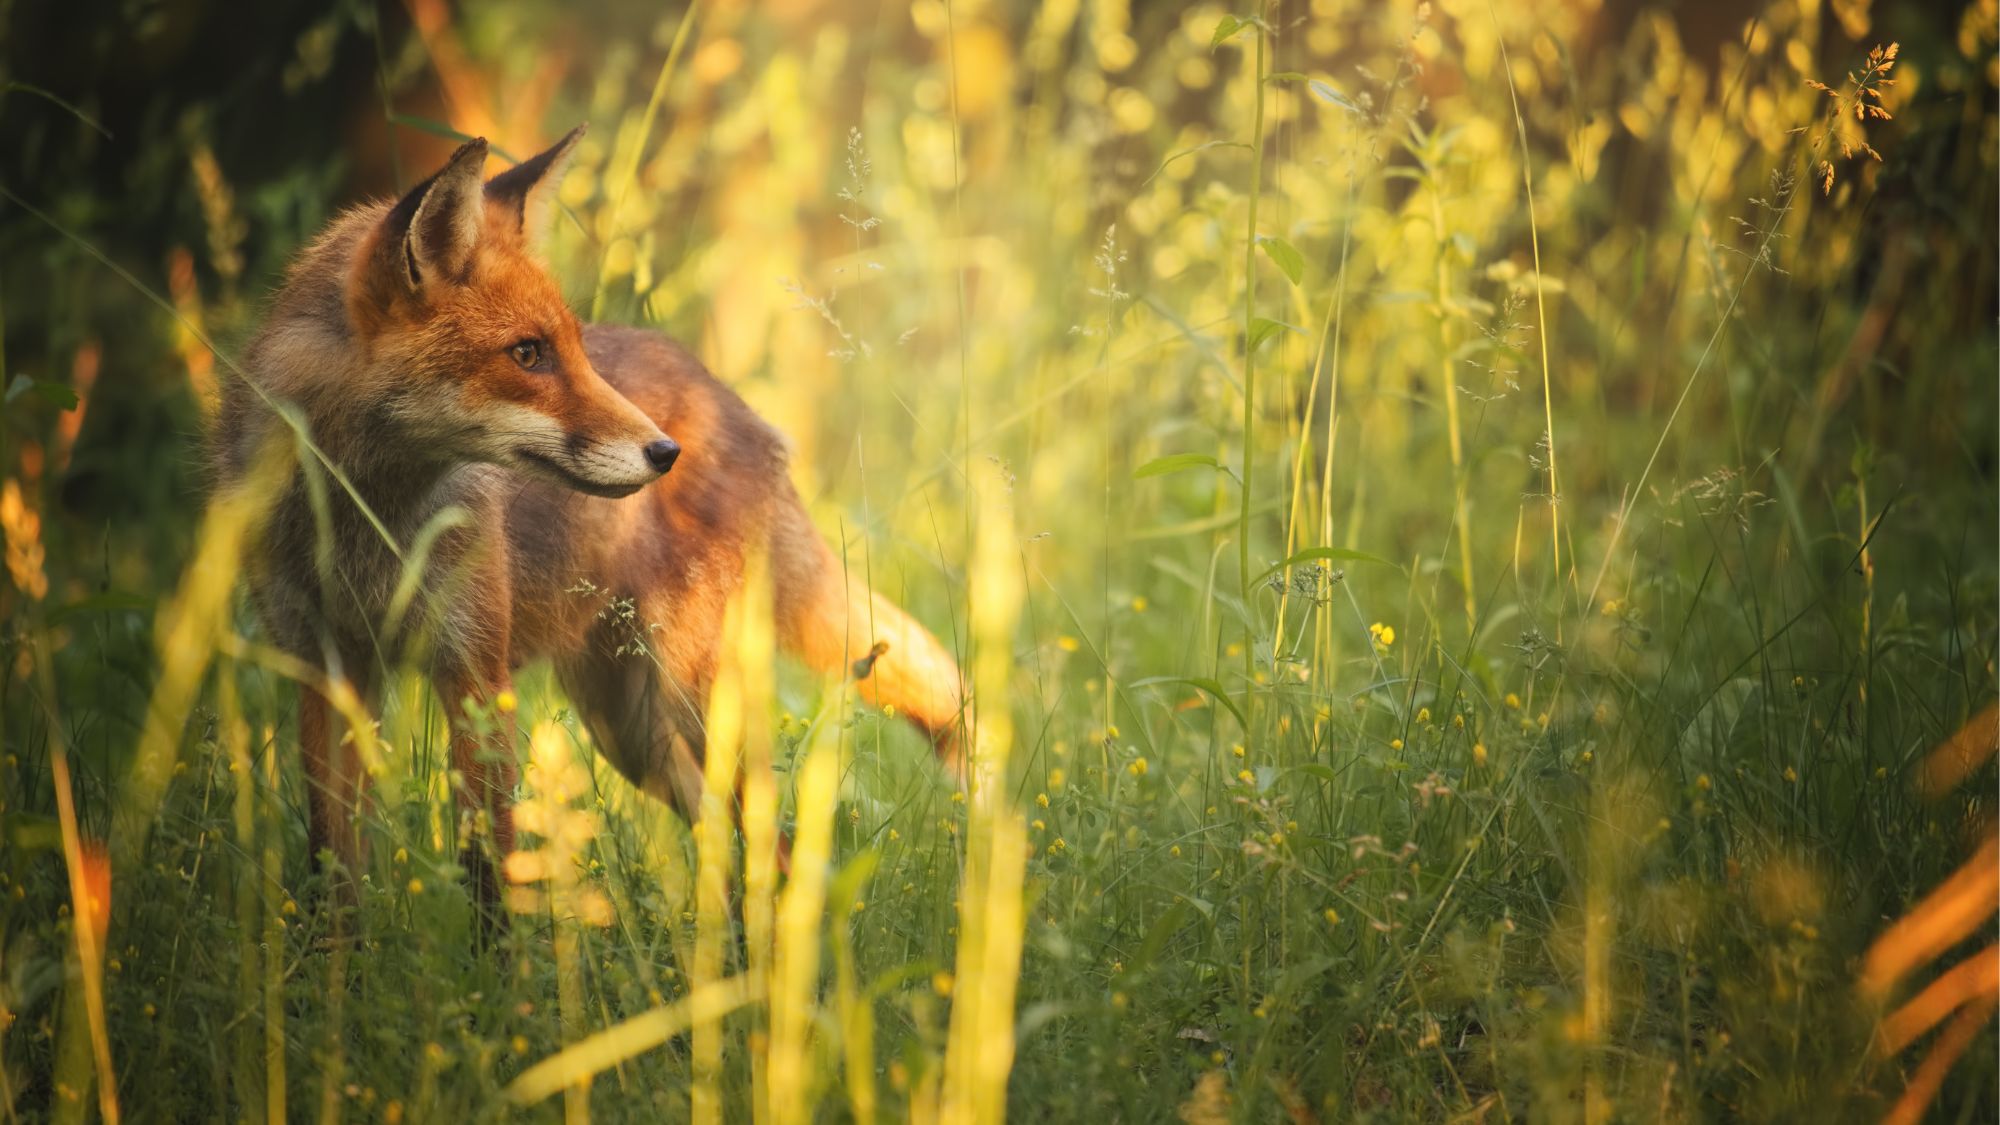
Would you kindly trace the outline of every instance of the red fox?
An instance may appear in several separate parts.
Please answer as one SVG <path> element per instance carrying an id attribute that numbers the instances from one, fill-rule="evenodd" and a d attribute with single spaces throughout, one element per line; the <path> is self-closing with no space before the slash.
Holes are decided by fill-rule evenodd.
<path id="1" fill-rule="evenodd" d="M 360 206 L 338 217 L 294 262 L 247 354 L 247 380 L 226 392 L 213 437 L 220 484 L 241 482 L 265 440 L 286 424 L 266 401 L 287 403 L 346 485 L 293 472 L 247 562 L 253 602 L 275 645 L 368 693 L 371 668 L 417 656 L 425 662 L 453 723 L 451 757 L 462 811 L 485 811 L 498 856 L 466 855 L 484 907 L 499 894 L 494 866 L 515 844 L 511 803 L 517 776 L 510 731 L 482 738 L 461 712 L 464 700 L 493 704 L 522 664 L 547 657 L 602 753 L 638 787 L 692 819 L 701 807 L 704 708 L 717 662 L 724 609 L 753 550 L 768 556 L 777 642 L 813 669 L 832 674 L 886 642 L 859 685 L 862 696 L 917 725 L 948 760 L 956 757 L 965 720 L 965 684 L 953 657 L 918 622 L 853 579 L 814 529 L 789 479 L 784 440 L 676 342 L 649 330 L 579 323 L 537 252 L 560 176 L 583 128 L 548 150 L 483 183 L 484 139 L 466 142 L 437 173 L 395 202 Z M 325 697 L 302 686 L 297 729 L 309 780 L 309 839 L 352 879 L 366 863 L 356 814 L 364 797 L 364 769 Z M 603 613 L 606 597 L 629 602 L 655 658 L 630 655 L 631 623 Z M 424 563 L 413 595 L 403 585 L 407 559 Z"/>

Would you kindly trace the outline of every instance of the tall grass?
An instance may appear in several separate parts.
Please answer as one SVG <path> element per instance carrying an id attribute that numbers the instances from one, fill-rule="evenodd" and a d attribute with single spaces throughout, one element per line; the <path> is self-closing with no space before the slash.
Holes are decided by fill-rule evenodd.
<path id="1" fill-rule="evenodd" d="M 900 724 L 776 657 L 769 572 L 756 561 L 732 605 L 708 713 L 703 816 L 686 826 L 603 764 L 545 669 L 480 716 L 529 749 L 508 932 L 485 940 L 460 870 L 444 715 L 416 669 L 382 669 L 375 715 L 342 679 L 269 650 L 237 590 L 243 544 L 292 473 L 325 496 L 348 479 L 302 434 L 245 490 L 108 530 L 65 491 L 91 471 L 139 491 L 148 470 L 110 455 L 120 378 L 169 380 L 191 420 L 205 380 L 241 375 L 204 323 L 246 324 L 254 304 L 215 283 L 252 173 L 204 162 L 200 271 L 167 287 L 32 184 L 0 193 L 73 273 L 104 282 L 76 313 L 108 374 L 93 392 L 66 366 L 81 346 L 20 313 L 20 267 L 0 265 L 8 358 L 31 376 L 7 391 L 0 892 L 0 1096 L 11 1118 L 806 1121 L 1876 1118 L 1901 1103 L 1973 1120 L 1994 1112 L 1988 903 L 1967 890 L 1990 868 L 1992 766 L 1960 735 L 1948 785 L 1927 757 L 1995 699 L 1993 43 L 1976 9 L 1941 31 L 1926 10 L 1774 2 L 1704 47 L 1669 17 L 1514 4 L 1027 5 L 919 2 L 789 20 L 725 3 L 645 13 L 508 2 L 423 21 L 408 52 L 373 22 L 329 25 L 380 51 L 382 112 L 415 137 L 494 122 L 496 151 L 523 152 L 588 117 L 552 259 L 583 306 L 677 334 L 794 441 L 793 477 L 842 558 L 961 652 L 976 692 L 967 774 L 954 777 Z M 373 781 L 360 821 L 373 857 L 344 920 L 306 852 L 292 700 L 303 684 L 340 705 Z M 432 87 L 490 99 L 444 122 L 421 110 Z M 250 226 L 265 280 L 290 248 Z M 401 543 L 411 592 L 429 551 Z"/>

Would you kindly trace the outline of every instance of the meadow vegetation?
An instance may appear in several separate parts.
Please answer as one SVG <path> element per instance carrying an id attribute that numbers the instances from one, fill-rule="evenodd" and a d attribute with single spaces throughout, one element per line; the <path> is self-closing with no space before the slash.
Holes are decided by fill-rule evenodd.
<path id="1" fill-rule="evenodd" d="M 172 22 L 98 51 L 19 16 L 0 73 L 0 308 L 4 308 L 0 633 L 0 1111 L 9 1120 L 531 1120 L 1554 1121 L 1877 1119 L 1893 1111 L 1991 1121 L 1995 1098 L 1993 772 L 1996 599 L 1996 8 L 1850 0 L 1643 6 L 1472 1 L 1145 5 L 1109 0 L 592 4 L 407 2 L 258 16 L 265 51 L 241 82 L 207 82 Z M 711 793 L 744 768 L 748 853 L 781 823 L 797 838 L 789 879 L 753 862 L 722 814 L 690 828 L 601 763 L 545 668 L 476 719 L 518 732 L 528 850 L 509 861 L 511 929 L 482 941 L 464 878 L 444 744 L 448 711 L 416 668 L 385 669 L 362 902 L 340 942 L 309 854 L 291 703 L 305 669 L 266 646 L 238 581 L 263 494 L 208 494 L 198 434 L 285 260 L 358 190 L 408 187 L 467 134 L 518 158 L 584 119 L 592 126 L 563 189 L 551 259 L 580 312 L 675 334 L 793 441 L 793 479 L 844 560 L 945 638 L 975 683 L 983 782 L 963 791 L 905 727 L 771 658 L 767 588 L 740 599 L 709 722 Z M 581 573 L 571 594 L 630 626 L 633 661 L 673 642 Z M 112 71 L 154 51 L 169 91 L 150 109 Z M 1957 895 L 1894 940 L 1870 947 L 1940 884 Z M 1877 1023 L 1935 980 L 1936 1019 Z M 1970 723 L 1953 773 L 1930 756 Z"/>

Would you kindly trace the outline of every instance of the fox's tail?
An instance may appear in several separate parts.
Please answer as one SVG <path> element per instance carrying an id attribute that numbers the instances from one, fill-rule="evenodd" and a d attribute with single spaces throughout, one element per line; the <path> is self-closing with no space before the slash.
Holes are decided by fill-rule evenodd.
<path id="1" fill-rule="evenodd" d="M 859 573 L 847 572 L 802 514 L 779 530 L 772 543 L 779 643 L 816 671 L 852 677 L 864 699 L 916 725 L 930 738 L 944 764 L 956 776 L 962 776 L 965 736 L 971 717 L 964 679 L 955 659 L 931 633 L 892 602 L 871 590 Z"/>

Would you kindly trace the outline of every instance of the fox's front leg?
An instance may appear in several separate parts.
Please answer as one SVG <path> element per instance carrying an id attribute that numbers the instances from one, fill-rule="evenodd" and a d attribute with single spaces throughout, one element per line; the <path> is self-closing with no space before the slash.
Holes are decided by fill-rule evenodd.
<path id="1" fill-rule="evenodd" d="M 342 736 L 342 724 L 325 697 L 317 689 L 301 684 L 299 691 L 298 725 L 302 756 L 308 779 L 309 841 L 315 865 L 323 854 L 331 854 L 333 867 L 328 872 L 332 898 L 337 909 L 358 907 L 358 884 L 367 860 L 366 841 L 360 830 L 359 815 L 366 780 L 356 745 Z"/>
<path id="2" fill-rule="evenodd" d="M 469 874 L 481 909 L 493 920 L 500 920 L 501 867 L 514 848 L 513 798 L 518 778 L 511 717 L 496 707 L 502 693 L 511 691 L 509 676 L 503 667 L 486 669 L 484 673 L 460 672 L 444 677 L 442 687 L 452 712 L 451 756 L 457 802 L 472 830 L 462 838 L 462 859 Z M 467 703 L 493 717 L 495 729 L 482 735 L 467 713 Z"/>

